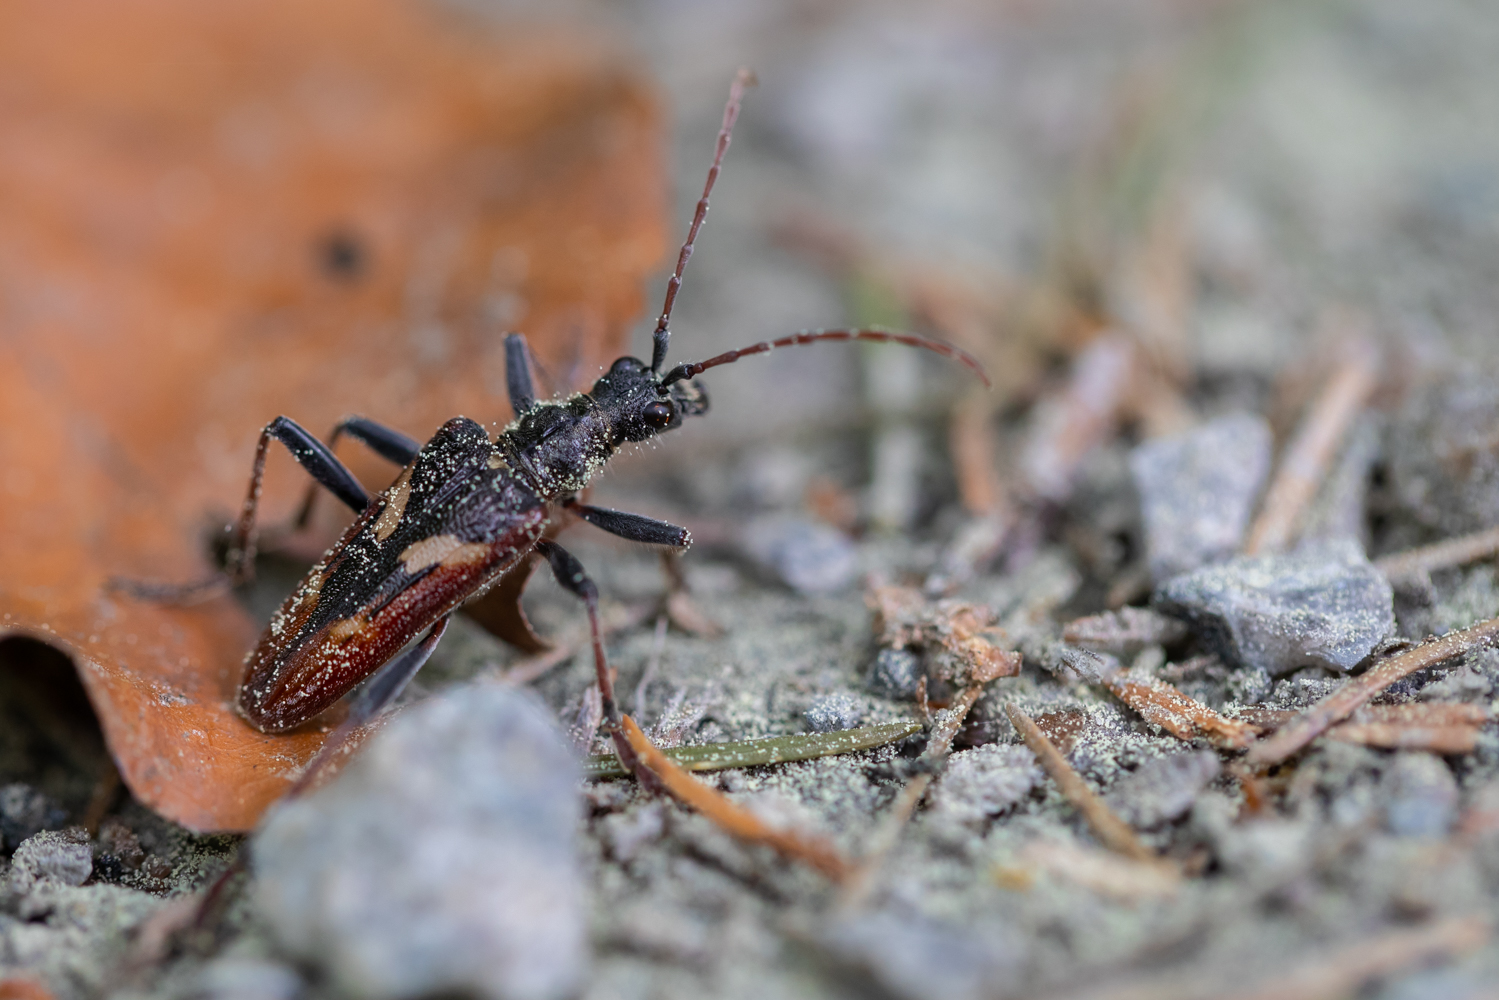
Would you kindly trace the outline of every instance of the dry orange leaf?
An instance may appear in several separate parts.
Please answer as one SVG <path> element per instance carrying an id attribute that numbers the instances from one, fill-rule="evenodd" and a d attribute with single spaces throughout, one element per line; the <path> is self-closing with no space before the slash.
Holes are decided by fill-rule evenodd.
<path id="1" fill-rule="evenodd" d="M 629 321 L 642 312 L 642 277 L 663 258 L 665 201 L 659 114 L 646 87 L 610 47 L 553 29 L 497 27 L 440 7 L 387 0 L 74 0 L 21 0 L 0 7 L 0 485 L 7 515 L 0 536 L 0 634 L 39 637 L 73 657 L 125 780 L 138 799 L 194 830 L 246 830 L 322 742 L 324 725 L 279 738 L 252 731 L 229 707 L 256 626 L 232 599 L 179 610 L 104 594 L 110 575 L 185 581 L 207 573 L 203 530 L 241 501 L 258 429 L 281 412 L 322 434 L 342 415 L 358 411 L 422 440 L 454 414 L 505 424 L 502 332 L 523 329 L 557 390 L 571 387 L 623 352 Z M 275 455 L 266 480 L 264 524 L 287 518 L 307 480 L 285 455 Z M 341 448 L 370 485 L 383 486 L 393 469 Z"/>

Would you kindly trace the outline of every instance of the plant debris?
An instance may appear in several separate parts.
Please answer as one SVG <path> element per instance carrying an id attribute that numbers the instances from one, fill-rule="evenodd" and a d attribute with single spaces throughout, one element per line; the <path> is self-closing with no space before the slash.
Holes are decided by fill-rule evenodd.
<path id="1" fill-rule="evenodd" d="M 753 813 L 731 802 L 720 793 L 699 782 L 652 745 L 629 715 L 622 720 L 626 738 L 643 765 L 652 771 L 671 795 L 702 814 L 729 833 L 747 842 L 768 845 L 789 858 L 803 862 L 834 881 L 841 881 L 848 876 L 851 866 L 831 843 L 817 836 L 793 830 L 784 830 L 771 827 Z"/>
<path id="2" fill-rule="evenodd" d="M 1247 759 L 1252 765 L 1279 762 L 1294 754 L 1333 725 L 1344 720 L 1368 700 L 1409 674 L 1490 644 L 1499 639 L 1499 619 L 1491 619 L 1473 626 L 1421 644 L 1398 655 L 1387 658 L 1344 684 L 1333 693 L 1249 749 Z"/>

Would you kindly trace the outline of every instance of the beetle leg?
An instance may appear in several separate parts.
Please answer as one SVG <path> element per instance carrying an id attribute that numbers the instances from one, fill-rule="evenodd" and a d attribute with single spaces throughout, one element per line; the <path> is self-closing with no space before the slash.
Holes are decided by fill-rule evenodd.
<path id="1" fill-rule="evenodd" d="M 309 475 L 355 511 L 363 510 L 370 500 L 367 492 L 349 470 L 307 430 L 286 416 L 279 416 L 262 430 L 258 440 L 246 497 L 228 547 L 225 571 L 210 578 L 185 584 L 154 584 L 118 578 L 110 579 L 107 589 L 123 591 L 142 599 L 179 604 L 190 604 L 210 598 L 253 579 L 256 538 L 255 522 L 262 486 L 266 456 L 271 440 L 279 440 Z"/>
<path id="2" fill-rule="evenodd" d="M 589 620 L 598 682 L 601 695 L 604 718 L 611 731 L 617 730 L 620 720 L 620 714 L 615 700 L 612 679 L 604 650 L 598 614 L 598 589 L 575 556 L 554 542 L 544 539 L 536 543 L 536 551 L 546 557 L 558 583 L 584 601 Z"/>
<path id="3" fill-rule="evenodd" d="M 263 429 L 259 438 L 246 499 L 229 547 L 227 559 L 230 582 L 237 585 L 253 578 L 256 535 L 255 520 L 261 491 L 266 455 L 272 439 L 280 441 L 309 475 L 355 511 L 362 511 L 369 501 L 369 494 L 353 475 L 323 443 L 289 417 L 279 416 Z"/>
<path id="4" fill-rule="evenodd" d="M 381 667 L 350 702 L 348 714 L 304 769 L 301 775 L 286 794 L 288 798 L 298 796 L 308 790 L 316 776 L 331 758 L 342 752 L 343 746 L 353 731 L 378 715 L 397 698 L 411 679 L 427 661 L 447 628 L 449 617 L 445 615 L 434 624 L 422 640 Z"/>
<path id="5" fill-rule="evenodd" d="M 537 543 L 535 550 L 546 557 L 558 582 L 584 601 L 589 620 L 595 663 L 604 719 L 609 730 L 622 766 L 634 773 L 643 786 L 659 790 L 661 786 L 654 773 L 643 765 L 625 737 L 620 714 L 614 695 L 613 683 L 604 648 L 598 614 L 598 590 L 578 560 L 554 541 L 543 539 Z"/>
<path id="6" fill-rule="evenodd" d="M 516 417 L 519 417 L 535 405 L 535 394 L 530 372 L 530 356 L 526 340 L 522 333 L 506 334 L 505 342 L 507 391 L 510 403 Z"/>
<path id="7" fill-rule="evenodd" d="M 692 538 L 687 529 L 663 521 L 632 513 L 586 505 L 570 499 L 563 506 L 601 530 L 632 541 L 684 550 L 692 544 Z"/>
<path id="8" fill-rule="evenodd" d="M 335 426 L 327 441 L 327 448 L 331 452 L 340 438 L 346 434 L 364 444 L 380 456 L 400 466 L 408 465 L 420 451 L 420 444 L 402 433 L 360 416 L 350 416 L 342 419 Z M 293 524 L 293 530 L 303 529 L 308 522 L 317 493 L 317 484 L 310 484 Z M 362 510 L 362 506 L 354 509 Z"/>

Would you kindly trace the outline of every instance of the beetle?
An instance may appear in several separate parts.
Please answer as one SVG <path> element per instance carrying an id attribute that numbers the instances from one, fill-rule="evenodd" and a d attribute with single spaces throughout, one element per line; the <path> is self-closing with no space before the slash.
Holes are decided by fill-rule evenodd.
<path id="1" fill-rule="evenodd" d="M 586 391 L 546 402 L 535 398 L 525 337 L 512 333 L 505 340 L 507 392 L 516 418 L 492 439 L 480 423 L 462 416 L 448 420 L 425 445 L 361 416 L 341 419 L 325 444 L 286 415 L 275 418 L 260 432 L 245 501 L 231 537 L 225 572 L 211 581 L 178 588 L 130 587 L 140 596 L 183 598 L 247 581 L 253 573 L 256 515 L 270 442 L 282 443 L 312 479 L 357 513 L 355 519 L 279 608 L 246 659 L 235 707 L 252 726 L 265 733 L 285 733 L 317 717 L 363 681 L 369 681 L 350 707 L 344 730 L 372 717 L 389 704 L 428 659 L 459 604 L 485 591 L 532 550 L 545 558 L 559 583 L 585 602 L 605 723 L 624 759 L 629 759 L 599 626 L 597 589 L 573 554 L 543 535 L 561 509 L 624 539 L 684 551 L 692 544 L 688 530 L 664 521 L 584 504 L 577 497 L 619 448 L 680 426 L 684 418 L 707 412 L 708 398 L 698 374 L 774 348 L 832 340 L 893 342 L 928 349 L 960 361 L 989 383 L 977 361 L 956 347 L 924 336 L 876 329 L 806 331 L 665 369 L 671 313 L 730 140 L 749 75 L 742 70 L 731 88 L 708 177 L 671 277 L 653 337 L 651 362 L 622 356 Z M 332 451 L 346 434 L 403 468 L 390 487 L 372 497 Z"/>

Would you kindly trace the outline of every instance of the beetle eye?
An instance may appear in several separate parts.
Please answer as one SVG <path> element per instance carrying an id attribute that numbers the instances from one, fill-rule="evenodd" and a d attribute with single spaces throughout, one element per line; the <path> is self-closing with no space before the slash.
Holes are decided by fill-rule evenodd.
<path id="1" fill-rule="evenodd" d="M 673 418 L 673 411 L 671 405 L 667 402 L 658 400 L 647 404 L 642 411 L 643 418 L 647 424 L 656 429 L 663 429 L 670 425 Z"/>

